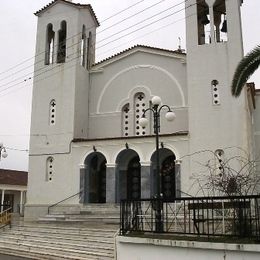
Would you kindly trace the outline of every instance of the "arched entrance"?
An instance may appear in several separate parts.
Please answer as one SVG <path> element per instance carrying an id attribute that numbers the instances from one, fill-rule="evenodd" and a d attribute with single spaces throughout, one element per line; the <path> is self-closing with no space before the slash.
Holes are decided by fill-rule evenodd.
<path id="1" fill-rule="evenodd" d="M 161 194 L 162 192 L 164 198 L 167 199 L 171 200 L 176 198 L 176 183 L 175 164 L 175 160 L 176 158 L 174 154 L 171 150 L 164 148 L 160 149 L 159 150 L 159 166 L 160 172 L 161 190 Z M 157 178 L 156 167 L 156 152 L 154 152 L 151 158 L 151 194 L 152 198 L 156 193 L 157 181 L 156 183 Z"/>
<path id="2" fill-rule="evenodd" d="M 138 155 L 134 150 L 130 149 L 126 149 L 122 151 L 121 151 L 117 157 L 116 161 L 117 165 L 116 173 L 117 185 L 117 202 L 120 202 L 121 199 L 140 199 L 141 195 L 141 170 L 140 159 Z"/>
<path id="3" fill-rule="evenodd" d="M 87 156 L 85 160 L 86 169 L 85 172 L 85 185 L 84 189 L 85 197 L 85 203 L 105 203 L 106 201 L 106 159 L 102 153 L 98 152 L 94 152 Z"/>

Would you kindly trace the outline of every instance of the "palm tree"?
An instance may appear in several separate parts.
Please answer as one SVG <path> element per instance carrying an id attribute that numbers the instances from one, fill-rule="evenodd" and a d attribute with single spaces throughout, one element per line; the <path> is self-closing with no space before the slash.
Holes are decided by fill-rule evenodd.
<path id="1" fill-rule="evenodd" d="M 231 91 L 233 96 L 237 97 L 240 95 L 243 88 L 247 81 L 254 72 L 256 71 L 260 64 L 260 45 L 258 45 L 243 58 L 238 65 L 234 74 L 231 87 Z"/>

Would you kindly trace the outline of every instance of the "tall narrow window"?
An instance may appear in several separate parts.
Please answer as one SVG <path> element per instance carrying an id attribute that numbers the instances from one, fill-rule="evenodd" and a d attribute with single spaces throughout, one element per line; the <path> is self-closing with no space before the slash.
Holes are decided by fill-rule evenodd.
<path id="1" fill-rule="evenodd" d="M 220 99 L 219 86 L 219 82 L 216 80 L 212 80 L 211 84 L 212 90 L 212 101 L 213 105 L 220 105 Z"/>
<path id="2" fill-rule="evenodd" d="M 57 101 L 53 100 L 50 102 L 49 109 L 49 125 L 55 125 L 56 121 L 56 102 Z"/>
<path id="3" fill-rule="evenodd" d="M 47 158 L 46 167 L 46 181 L 52 181 L 53 177 L 54 170 L 53 165 L 54 159 L 53 157 L 49 157 Z"/>
<path id="4" fill-rule="evenodd" d="M 213 7 L 214 19 L 215 36 L 216 42 L 222 42 L 227 41 L 227 26 L 226 13 L 226 9 L 225 0 L 216 0 Z"/>
<path id="5" fill-rule="evenodd" d="M 86 64 L 86 29 L 84 24 L 82 30 L 81 46 L 80 50 L 81 50 L 80 56 L 81 58 L 81 64 L 84 68 Z"/>
<path id="6" fill-rule="evenodd" d="M 92 34 L 93 33 L 89 32 L 88 42 L 87 51 L 87 69 L 90 69 L 92 65 L 92 60 L 93 62 L 92 57 Z"/>
<path id="7" fill-rule="evenodd" d="M 45 65 L 48 65 L 53 63 L 54 53 L 54 44 L 55 32 L 53 30 L 53 26 L 52 24 L 48 24 L 46 32 L 46 43 L 45 60 Z"/>
<path id="8" fill-rule="evenodd" d="M 62 21 L 61 24 L 61 28 L 58 33 L 59 37 L 58 42 L 57 61 L 57 63 L 64 63 L 66 58 L 66 44 L 67 30 L 66 21 Z"/>
<path id="9" fill-rule="evenodd" d="M 134 127 L 135 127 L 134 131 L 136 136 L 146 135 L 146 128 L 141 126 L 140 127 L 139 121 L 142 116 L 145 109 L 146 104 L 145 100 L 145 96 L 144 93 L 137 93 L 134 97 L 134 110 L 135 108 L 134 115 Z"/>
<path id="10" fill-rule="evenodd" d="M 200 45 L 212 43 L 211 42 L 210 18 L 209 11 L 209 7 L 205 1 L 206 0 L 197 0 L 197 12 L 198 30 L 198 44 Z"/>
<path id="11" fill-rule="evenodd" d="M 123 107 L 122 112 L 122 130 L 123 136 L 127 137 L 128 135 L 129 137 L 129 126 L 130 128 L 129 123 L 129 104 L 127 104 Z"/>

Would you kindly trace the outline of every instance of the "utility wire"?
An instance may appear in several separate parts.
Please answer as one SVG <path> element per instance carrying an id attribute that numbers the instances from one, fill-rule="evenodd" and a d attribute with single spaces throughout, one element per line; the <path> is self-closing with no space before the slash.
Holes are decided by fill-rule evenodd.
<path id="1" fill-rule="evenodd" d="M 111 28 L 120 24 L 125 21 L 138 15 L 142 13 L 163 2 L 167 0 L 162 0 L 158 2 L 138 12 L 123 19 L 122 20 L 111 25 L 98 32 L 97 34 L 99 34 Z"/>
<path id="2" fill-rule="evenodd" d="M 174 8 L 184 3 L 182 1 L 181 3 L 174 5 L 164 10 L 159 12 L 156 14 L 151 16 L 136 23 L 127 28 L 128 29 L 123 29 L 113 34 L 110 34 L 109 37 L 110 38 L 123 32 L 129 29 L 141 24 L 142 23 L 147 21 L 157 16 Z M 97 44 L 99 44 L 99 43 L 104 41 L 108 39 L 106 38 L 99 40 Z"/>
<path id="3" fill-rule="evenodd" d="M 156 3 L 151 6 L 147 7 L 143 9 L 139 12 L 138 13 L 128 17 L 118 22 L 109 27 L 110 28 L 130 18 L 135 16 L 140 13 L 145 11 L 157 5 L 166 0 L 162 0 Z M 2 81 L 18 73 L 18 72 L 22 72 L 24 70 L 34 66 L 35 65 L 40 62 L 45 60 L 46 59 L 41 59 L 43 60 L 38 61 L 33 64 L 21 69 L 20 70 L 8 75 L 8 76 L 5 77 L 0 79 L 0 81 Z M 30 58 L 6 71 L 4 72 L 7 72 L 11 70 L 13 68 L 17 67 L 22 64 L 27 62 L 34 58 L 35 58 L 40 55 L 46 53 L 46 50 L 36 54 L 36 55 L 31 58 Z M 133 5 L 132 5 L 127 8 L 126 8 L 119 12 L 114 15 L 115 16 L 118 14 L 123 12 L 124 11 L 128 10 L 134 6 L 146 0 L 142 0 Z M 65 39 L 64 42 L 68 41 L 68 40 L 78 36 L 83 33 L 81 32 L 78 33 L 70 37 Z M 94 26 L 86 28 L 86 30 L 89 30 L 95 27 L 96 26 Z M 59 44 L 57 44 L 53 46 L 55 47 L 59 47 Z M 11 83 L 15 81 L 13 81 L 8 83 L 4 85 L 6 85 Z M 104 20 L 107 20 L 109 19 L 113 17 L 111 17 L 106 19 Z M 102 31 L 109 29 L 107 28 Z M 130 28 L 126 28 L 125 30 L 129 29 Z M 96 36 L 99 32 L 95 34 Z M 0 75 L 4 73 L 3 71 Z M 107 37 L 110 38 L 111 36 Z M 77 44 L 80 42 L 76 43 Z M 57 54 L 56 52 L 55 55 Z M 140 21 L 139 23 L 141 23 Z"/>
<path id="4" fill-rule="evenodd" d="M 15 65 L 4 71 L 0 72 L 0 76 L 1 75 L 10 71 L 31 60 L 36 58 L 37 56 L 42 54 L 46 52 L 47 51 L 43 51 L 43 52 L 37 54 L 32 57 L 29 58 Z M 141 3 L 142 2 L 146 1 L 144 0 L 142 0 L 138 2 L 118 12 L 108 17 L 101 21 L 102 22 L 104 22 L 124 12 Z M 72 37 L 65 39 L 67 40 L 71 38 L 73 38 L 77 36 L 83 32 L 81 32 L 77 34 L 72 36 Z M 91 29 L 95 27 L 96 26 L 93 26 L 86 29 Z M 57 47 L 57 45 L 54 46 Z"/>
<path id="5" fill-rule="evenodd" d="M 157 20 L 150 23 L 139 28 L 132 31 L 117 38 L 102 45 L 96 48 L 96 50 L 101 48 L 120 39 L 122 39 L 122 38 L 130 35 L 153 24 L 163 20 L 171 16 L 184 10 L 186 9 L 184 8 L 181 9 L 171 14 L 165 16 Z"/>
<path id="6" fill-rule="evenodd" d="M 23 78 L 29 76 L 38 71 L 33 71 L 29 73 L 13 80 L 6 83 L 2 85 L 0 85 L 0 88 L 2 88 L 8 85 L 21 79 L 24 79 L 24 81 L 30 80 L 31 78 L 30 76 L 27 80 Z M 132 26 L 132 27 L 137 25 L 154 17 L 166 11 L 168 11 L 166 10 L 162 11 L 157 14 L 147 18 L 140 22 Z M 130 33 L 131 34 L 152 24 L 156 22 L 158 21 L 156 21 L 152 23 L 151 23 L 148 25 L 136 30 L 135 31 Z M 119 32 L 109 36 L 106 40 L 122 32 L 123 31 L 119 31 Z M 76 42 L 76 43 L 66 48 L 68 49 L 74 46 L 79 44 L 81 42 Z M 175 5 L 169 8 L 168 10 L 170 9 L 171 9 L 185 2 L 181 2 L 181 3 Z M 67 39 L 65 40 L 67 40 L 74 37 L 79 35 L 81 33 L 78 33 L 73 36 Z M 12 74 L 4 78 L 5 79 L 10 77 L 17 73 L 12 73 Z M 43 59 L 40 61 L 38 61 L 34 63 L 34 65 L 45 60 Z M 59 50 L 52 55 L 54 55 L 56 56 L 59 51 Z M 126 35 L 119 38 L 120 39 L 123 37 L 127 36 L 129 34 L 126 34 Z M 97 49 L 101 48 L 103 45 L 96 48 Z M 25 68 L 33 67 L 33 65 L 29 66 Z M 43 67 L 38 70 L 42 70 L 45 68 Z M 12 86 L 19 84 L 20 82 L 13 85 Z M 109 43 L 113 42 L 114 41 L 110 41 Z M 19 72 L 23 71 L 24 70 L 20 70 Z M 45 52 L 46 51 L 42 52 L 41 53 L 41 54 Z M 100 41 L 96 43 L 98 44 Z M 108 44 L 106 44 L 104 45 L 105 46 Z M 157 20 L 160 21 L 160 20 L 161 19 Z M 103 38 L 102 42 L 104 40 Z M 164 1 L 166 0 L 162 0 Z M 125 30 L 127 30 L 126 28 Z"/>
<path id="7" fill-rule="evenodd" d="M 136 29 L 136 30 L 129 33 L 114 40 L 109 42 L 110 43 L 122 38 L 131 34 L 148 26 L 150 26 L 150 25 L 159 21 L 175 14 L 187 8 L 182 8 L 184 9 L 181 9 L 171 14 L 166 16 L 151 23 L 140 28 Z M 5 90 L 0 91 L 0 93 L 16 86 L 23 83 L 23 82 L 31 79 L 33 78 L 29 78 L 27 79 L 22 82 L 17 83 L 4 89 Z M 55 68 L 61 66 L 58 64 L 57 66 L 48 70 L 33 77 L 34 78 L 45 73 L 46 72 L 51 70 Z M 100 48 L 108 44 L 109 43 L 105 44 L 97 48 L 96 49 Z M 187 7 L 188 8 L 194 5 L 194 4 L 191 5 Z M 80 57 L 76 57 L 76 59 L 78 58 Z M 0 97 L 5 96 L 3 95 L 1 96 Z M 75 59 L 74 57 L 73 61 Z M 43 80 L 45 79 L 40 79 Z M 172 22 L 171 24 L 173 24 Z M 76 44 L 78 44 L 77 42 Z M 55 72 L 54 74 L 56 74 Z"/>

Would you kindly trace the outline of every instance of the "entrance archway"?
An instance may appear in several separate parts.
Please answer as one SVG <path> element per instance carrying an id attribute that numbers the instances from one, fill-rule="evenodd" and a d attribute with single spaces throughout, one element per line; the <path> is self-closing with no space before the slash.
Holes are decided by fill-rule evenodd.
<path id="1" fill-rule="evenodd" d="M 159 165 L 161 181 L 161 192 L 164 198 L 167 199 L 171 200 L 176 198 L 176 183 L 175 164 L 175 160 L 176 158 L 174 154 L 171 150 L 164 148 L 160 149 L 159 150 Z M 154 152 L 151 158 L 151 193 L 152 197 L 157 194 L 156 193 L 156 189 L 157 185 L 156 180 L 157 180 L 156 165 L 156 152 Z"/>
<path id="2" fill-rule="evenodd" d="M 85 203 L 105 203 L 106 201 L 106 159 L 102 153 L 98 152 L 94 152 L 87 156 L 85 160 L 86 169 L 85 174 L 85 179 L 87 180 L 85 184 L 84 190 L 85 194 Z"/>
<path id="3" fill-rule="evenodd" d="M 130 149 L 126 149 L 122 151 L 121 151 L 117 157 L 116 161 L 117 167 L 116 171 L 117 185 L 117 202 L 120 202 L 121 199 L 140 199 L 141 195 L 141 168 L 140 159 L 138 155 L 134 150 Z"/>

